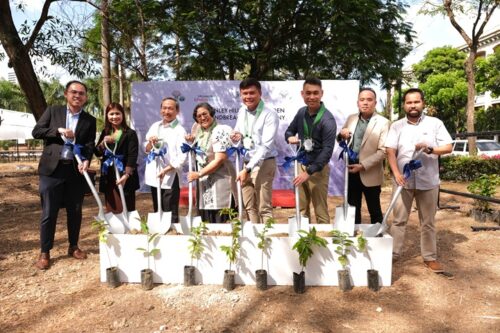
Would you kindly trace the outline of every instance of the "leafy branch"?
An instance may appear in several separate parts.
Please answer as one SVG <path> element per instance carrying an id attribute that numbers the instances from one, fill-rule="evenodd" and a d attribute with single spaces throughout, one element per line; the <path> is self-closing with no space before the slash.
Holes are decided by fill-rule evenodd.
<path id="1" fill-rule="evenodd" d="M 224 245 L 220 246 L 221 251 L 225 253 L 228 259 L 229 263 L 229 270 L 231 270 L 231 265 L 236 263 L 237 257 L 241 247 L 239 241 L 239 237 L 241 230 L 241 221 L 237 217 L 238 213 L 234 209 L 230 208 L 225 208 L 221 210 L 220 214 L 226 214 L 229 216 L 232 227 L 231 238 L 231 245 L 229 246 Z"/>
<path id="2" fill-rule="evenodd" d="M 259 240 L 257 247 L 261 250 L 262 254 L 261 261 L 261 267 L 263 270 L 263 258 L 265 253 L 266 253 L 269 246 L 272 241 L 271 238 L 267 237 L 267 232 L 271 229 L 272 229 L 275 222 L 276 222 L 274 218 L 269 218 L 265 224 L 264 227 L 261 232 L 256 235 Z"/>
<path id="3" fill-rule="evenodd" d="M 297 251 L 299 255 L 299 262 L 303 272 L 305 268 L 307 263 L 314 253 L 312 249 L 313 245 L 321 247 L 327 247 L 327 241 L 323 238 L 317 235 L 317 232 L 314 226 L 309 232 L 303 230 L 299 230 L 298 233 L 300 237 L 298 241 L 293 245 L 292 249 Z"/>
<path id="4" fill-rule="evenodd" d="M 158 248 L 152 248 L 151 250 L 151 244 L 157 239 L 159 235 L 158 233 L 150 234 L 149 232 L 149 228 L 147 224 L 147 218 L 142 218 L 140 221 L 142 233 L 148 236 L 147 239 L 147 246 L 146 248 L 142 248 L 140 247 L 135 249 L 141 252 L 147 257 L 148 269 L 150 269 L 150 257 L 153 257 L 160 253 L 160 249 Z"/>
<path id="5" fill-rule="evenodd" d="M 109 255 L 109 251 L 107 245 L 109 231 L 107 227 L 108 225 L 106 221 L 96 218 L 95 220 L 91 222 L 91 228 L 95 230 L 97 229 L 99 242 L 106 244 L 105 248 L 106 250 L 106 254 L 108 258 L 108 262 L 109 262 L 111 266 L 111 259 Z"/>
<path id="6" fill-rule="evenodd" d="M 191 231 L 193 236 L 188 240 L 189 244 L 188 249 L 191 255 L 191 266 L 194 259 L 199 260 L 201 256 L 204 251 L 203 240 L 202 236 L 206 234 L 209 228 L 206 226 L 206 222 L 202 222 L 196 227 L 192 227 Z"/>

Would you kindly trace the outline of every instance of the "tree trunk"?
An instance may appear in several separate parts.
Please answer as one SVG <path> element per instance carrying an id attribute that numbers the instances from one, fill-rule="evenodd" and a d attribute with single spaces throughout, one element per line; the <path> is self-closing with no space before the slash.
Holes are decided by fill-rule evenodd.
<path id="1" fill-rule="evenodd" d="M 13 68 L 20 86 L 26 96 L 28 105 L 36 120 L 40 118 L 47 106 L 47 104 L 31 61 L 28 51 L 22 42 L 19 36 L 12 18 L 9 1 L 0 1 L 0 34 L 0 40 L 6 52 L 9 59 L 9 67 Z"/>
<path id="2" fill-rule="evenodd" d="M 385 115 L 391 122 L 392 120 L 392 113 L 393 115 L 392 108 L 392 86 L 388 87 L 386 90 L 386 104 L 384 110 Z"/>
<path id="3" fill-rule="evenodd" d="M 141 70 L 144 81 L 149 81 L 149 77 L 147 64 L 146 53 L 146 41 L 145 30 L 144 15 L 141 6 L 140 2 L 137 0 L 135 0 L 136 6 L 140 20 L 140 52 L 139 54 L 141 66 Z"/>
<path id="4" fill-rule="evenodd" d="M 474 123 L 475 105 L 475 98 L 476 94 L 475 89 L 475 80 L 474 63 L 476 56 L 476 49 L 471 48 L 467 60 L 466 58 L 465 69 L 467 80 L 467 102 L 466 106 L 467 122 L 467 132 L 471 133 L 475 131 Z M 476 144 L 476 137 L 470 135 L 468 138 L 469 153 L 472 157 L 477 155 Z"/>
<path id="5" fill-rule="evenodd" d="M 103 97 L 103 107 L 106 108 L 111 102 L 111 68 L 110 61 L 109 38 L 108 8 L 108 0 L 102 0 L 101 5 L 101 13 L 102 17 L 101 24 L 101 46 L 102 68 Z"/>

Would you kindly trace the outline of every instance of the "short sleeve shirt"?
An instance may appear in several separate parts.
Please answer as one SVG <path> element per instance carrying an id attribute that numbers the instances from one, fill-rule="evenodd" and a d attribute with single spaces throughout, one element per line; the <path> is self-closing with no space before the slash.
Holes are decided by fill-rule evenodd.
<path id="1" fill-rule="evenodd" d="M 404 165 L 411 160 L 417 143 L 425 143 L 430 147 L 434 147 L 441 146 L 452 143 L 452 139 L 445 127 L 442 121 L 434 117 L 423 115 L 418 122 L 414 124 L 408 121 L 406 117 L 395 122 L 391 125 L 386 141 L 385 146 L 396 150 L 396 154 L 399 171 L 403 172 Z M 414 171 L 404 187 L 410 189 L 428 190 L 439 186 L 439 175 L 438 156 L 433 154 L 428 154 L 422 153 L 418 159 L 422 161 L 422 167 Z"/>

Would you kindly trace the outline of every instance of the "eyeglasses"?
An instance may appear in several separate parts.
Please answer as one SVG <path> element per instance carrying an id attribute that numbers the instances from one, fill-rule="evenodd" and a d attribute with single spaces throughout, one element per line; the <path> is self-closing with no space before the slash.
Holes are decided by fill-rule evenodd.
<path id="1" fill-rule="evenodd" d="M 86 95 L 86 92 L 82 91 L 71 90 L 68 92 L 74 95 L 78 95 L 82 96 Z"/>
<path id="2" fill-rule="evenodd" d="M 205 117 L 210 117 L 210 113 L 208 112 L 204 112 L 196 115 L 196 119 L 201 119 Z"/>

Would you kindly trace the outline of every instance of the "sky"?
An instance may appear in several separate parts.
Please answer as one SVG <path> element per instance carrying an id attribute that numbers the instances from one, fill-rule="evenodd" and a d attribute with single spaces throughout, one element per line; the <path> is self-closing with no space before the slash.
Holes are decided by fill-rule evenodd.
<path id="1" fill-rule="evenodd" d="M 413 1 L 413 5 L 408 8 L 405 20 L 412 23 L 417 36 L 416 45 L 418 45 L 405 60 L 404 68 L 411 69 L 411 65 L 421 60 L 428 51 L 436 47 L 447 45 L 457 47 L 463 45 L 464 41 L 460 35 L 452 26 L 447 17 L 441 16 L 428 16 L 418 13 L 422 5 L 423 1 Z M 21 0 L 27 6 L 24 13 L 12 11 L 16 13 L 14 17 L 16 24 L 22 23 L 26 17 L 33 19 L 37 19 L 43 6 L 43 0 Z M 47 63 L 50 68 L 49 72 L 51 73 L 63 83 L 73 78 L 67 74 L 65 70 L 59 67 L 55 67 Z M 485 31 L 493 30 L 500 27 L 497 22 L 500 22 L 500 9 L 497 9 L 494 16 L 490 20 Z M 6 79 L 9 72 L 13 71 L 7 67 L 7 61 L 5 60 L 0 62 L 0 78 Z M 461 17 L 457 19 L 466 29 L 466 31 L 470 31 L 472 26 L 472 19 L 465 17 Z M 54 13 L 61 8 L 68 5 L 55 3 L 51 7 L 51 13 Z M 11 2 L 19 2 L 19 0 L 8 0 Z"/>

